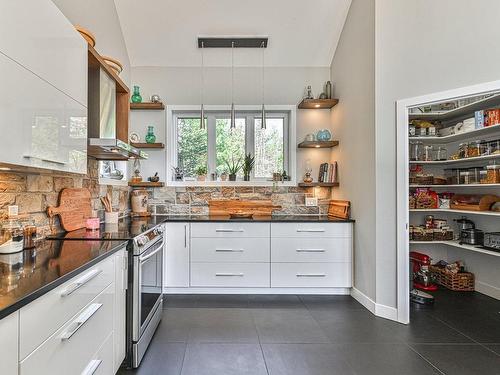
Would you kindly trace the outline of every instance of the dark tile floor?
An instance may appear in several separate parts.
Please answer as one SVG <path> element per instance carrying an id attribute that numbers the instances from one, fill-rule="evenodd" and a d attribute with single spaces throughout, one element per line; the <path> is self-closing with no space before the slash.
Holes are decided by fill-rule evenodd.
<path id="1" fill-rule="evenodd" d="M 167 296 L 163 319 L 139 369 L 135 371 L 123 371 L 123 374 L 188 375 L 263 374 L 278 375 L 310 375 L 381 374 L 385 375 L 426 374 L 479 374 L 483 375 L 500 374 L 500 301 L 475 293 L 458 294 L 445 291 L 437 291 L 435 307 L 412 306 L 411 325 L 403 325 L 375 317 L 350 296 L 333 296 L 205 295 L 191 295 Z"/>

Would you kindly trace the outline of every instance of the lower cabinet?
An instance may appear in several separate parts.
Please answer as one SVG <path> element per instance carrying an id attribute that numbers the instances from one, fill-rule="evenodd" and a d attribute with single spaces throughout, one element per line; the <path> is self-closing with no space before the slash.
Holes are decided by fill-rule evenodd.
<path id="1" fill-rule="evenodd" d="M 303 288 L 352 288 L 352 223 L 315 223 L 305 222 L 283 223 L 241 223 L 235 222 L 213 223 L 189 223 L 167 223 L 166 269 L 165 288 L 215 288 L 297 288 L 304 292 Z"/>
<path id="2" fill-rule="evenodd" d="M 1 369 L 0 373 L 8 375 L 13 374 L 13 375 L 18 373 L 18 366 L 19 356 L 18 352 L 19 340 L 19 310 L 0 320 L 0 357 Z"/>

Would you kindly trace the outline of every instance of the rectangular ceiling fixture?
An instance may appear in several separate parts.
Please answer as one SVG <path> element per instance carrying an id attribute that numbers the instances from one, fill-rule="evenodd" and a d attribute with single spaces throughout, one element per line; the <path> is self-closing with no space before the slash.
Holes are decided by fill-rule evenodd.
<path id="1" fill-rule="evenodd" d="M 234 48 L 266 48 L 268 43 L 268 36 L 233 36 L 235 37 L 227 36 L 199 36 L 198 39 L 198 48 L 219 48 L 231 48 L 234 42 Z"/>

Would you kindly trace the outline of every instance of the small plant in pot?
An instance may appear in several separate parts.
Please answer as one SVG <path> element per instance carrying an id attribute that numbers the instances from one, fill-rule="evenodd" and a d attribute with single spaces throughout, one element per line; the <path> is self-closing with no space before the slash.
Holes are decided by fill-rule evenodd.
<path id="1" fill-rule="evenodd" d="M 242 168 L 244 175 L 244 181 L 250 181 L 250 174 L 254 166 L 255 162 L 255 157 L 253 157 L 251 153 L 249 153 L 245 155 L 245 156 Z"/>
<path id="2" fill-rule="evenodd" d="M 241 157 L 236 160 L 232 156 L 231 161 L 225 159 L 226 166 L 227 164 L 227 169 L 229 176 L 229 181 L 236 181 L 236 176 L 238 172 L 242 167 Z"/>
<path id="3" fill-rule="evenodd" d="M 200 181 L 205 181 L 207 172 L 207 167 L 205 166 L 199 166 L 196 170 L 197 176 L 197 180 Z"/>

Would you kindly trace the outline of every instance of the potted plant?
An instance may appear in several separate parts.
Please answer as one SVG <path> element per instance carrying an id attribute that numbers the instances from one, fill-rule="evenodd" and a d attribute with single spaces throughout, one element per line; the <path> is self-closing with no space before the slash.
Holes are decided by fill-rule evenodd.
<path id="1" fill-rule="evenodd" d="M 228 173 L 227 175 L 226 171 L 223 171 L 220 175 L 221 182 L 222 181 L 226 181 L 228 177 Z"/>
<path id="2" fill-rule="evenodd" d="M 229 176 L 229 181 L 236 181 L 236 176 L 238 172 L 242 167 L 241 157 L 236 160 L 236 162 L 233 156 L 229 162 L 226 158 L 225 160 L 226 166 L 227 164 L 227 169 Z"/>
<path id="3" fill-rule="evenodd" d="M 200 181 L 205 181 L 207 172 L 207 167 L 205 166 L 199 166 L 196 170 L 197 176 L 197 180 Z"/>
<path id="4" fill-rule="evenodd" d="M 250 174 L 254 166 L 255 162 L 255 157 L 253 157 L 251 153 L 249 153 L 245 155 L 245 156 L 242 168 L 244 175 L 244 181 L 250 181 Z"/>

